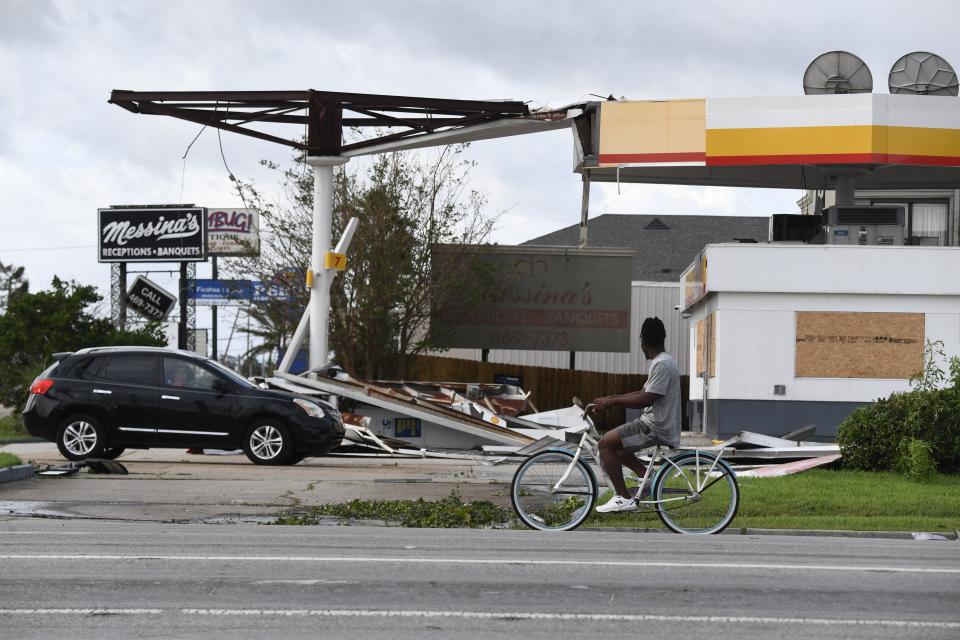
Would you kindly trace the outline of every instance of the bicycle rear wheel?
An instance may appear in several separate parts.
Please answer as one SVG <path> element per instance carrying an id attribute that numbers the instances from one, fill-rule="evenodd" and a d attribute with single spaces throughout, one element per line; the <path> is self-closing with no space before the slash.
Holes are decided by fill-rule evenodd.
<path id="1" fill-rule="evenodd" d="M 693 451 L 665 460 L 654 481 L 653 494 L 656 500 L 663 501 L 657 504 L 658 515 L 663 523 L 672 531 L 684 534 L 715 534 L 726 528 L 735 517 L 739 503 L 739 487 L 734 473 L 727 463 L 711 454 L 698 451 Z"/>
<path id="2" fill-rule="evenodd" d="M 597 498 L 597 484 L 593 472 L 581 458 L 572 466 L 574 455 L 563 451 L 548 451 L 531 456 L 516 471 L 511 486 L 511 497 L 513 506 L 520 520 L 527 526 L 534 529 L 564 531 L 574 529 L 585 521 L 590 514 Z M 556 487 L 569 468 L 569 473 L 561 486 Z"/>

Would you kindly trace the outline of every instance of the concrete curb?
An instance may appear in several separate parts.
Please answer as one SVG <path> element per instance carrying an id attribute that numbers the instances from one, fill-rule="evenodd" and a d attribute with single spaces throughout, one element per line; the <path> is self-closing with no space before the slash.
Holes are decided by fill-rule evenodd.
<path id="1" fill-rule="evenodd" d="M 729 530 L 725 533 L 748 535 L 778 535 L 801 536 L 863 538 L 867 539 L 874 538 L 913 540 L 913 532 L 893 531 L 867 531 L 845 530 L 812 530 L 790 529 L 764 529 L 743 528 Z M 938 532 L 926 532 L 946 536 L 948 540 L 957 541 L 957 532 L 942 531 Z"/>
<path id="2" fill-rule="evenodd" d="M 771 529 L 731 527 L 723 531 L 720 535 L 773 536 L 841 537 L 869 539 L 890 539 L 913 540 L 913 532 L 895 531 L 822 530 L 804 529 Z M 670 533 L 666 528 L 592 527 L 583 527 L 578 530 L 595 532 L 614 531 L 627 531 L 641 533 Z M 948 541 L 956 542 L 960 541 L 960 530 L 952 531 L 927 532 L 945 536 Z"/>
<path id="3" fill-rule="evenodd" d="M 33 465 L 29 464 L 22 464 L 20 465 L 0 468 L 0 484 L 24 479 L 33 477 L 35 473 L 35 469 Z"/>

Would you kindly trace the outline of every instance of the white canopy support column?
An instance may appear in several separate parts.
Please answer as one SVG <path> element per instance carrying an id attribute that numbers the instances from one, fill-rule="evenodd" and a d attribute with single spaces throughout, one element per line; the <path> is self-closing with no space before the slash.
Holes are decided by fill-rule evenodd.
<path id="1" fill-rule="evenodd" d="M 308 156 L 306 161 L 314 168 L 313 236 L 311 265 L 308 280 L 310 288 L 309 317 L 309 369 L 316 369 L 327 363 L 329 353 L 327 335 L 329 322 L 331 270 L 326 268 L 326 255 L 330 252 L 331 244 L 333 200 L 333 168 L 347 162 L 349 158 L 324 156 Z"/>

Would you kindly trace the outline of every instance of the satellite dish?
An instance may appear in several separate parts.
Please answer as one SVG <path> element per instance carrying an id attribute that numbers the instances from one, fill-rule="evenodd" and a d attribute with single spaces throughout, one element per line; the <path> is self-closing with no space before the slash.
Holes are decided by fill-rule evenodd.
<path id="1" fill-rule="evenodd" d="M 866 64 L 857 56 L 845 51 L 831 51 L 822 54 L 812 61 L 804 74 L 803 83 L 805 94 L 826 94 L 871 93 L 873 85 L 872 75 Z"/>
<path id="2" fill-rule="evenodd" d="M 951 95 L 958 96 L 958 78 L 950 64 L 938 55 L 928 52 L 919 51 L 906 54 L 894 63 L 889 74 L 888 86 L 891 94 Z"/>

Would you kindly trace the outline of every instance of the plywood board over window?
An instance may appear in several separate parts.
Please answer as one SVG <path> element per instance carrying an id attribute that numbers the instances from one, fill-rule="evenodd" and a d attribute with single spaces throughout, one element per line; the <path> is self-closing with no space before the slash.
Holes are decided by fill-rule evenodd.
<path id="1" fill-rule="evenodd" d="M 796 312 L 796 327 L 795 376 L 801 377 L 900 379 L 908 378 L 922 370 L 925 338 L 925 316 L 921 313 L 825 312 Z"/>
<path id="2" fill-rule="evenodd" d="M 702 376 L 706 371 L 711 378 L 716 376 L 716 313 L 712 313 L 697 322 L 695 326 L 696 354 L 696 367 L 697 375 Z"/>
<path id="3" fill-rule="evenodd" d="M 709 376 L 711 378 L 716 377 L 717 347 L 717 342 L 716 338 L 717 332 L 716 311 L 708 316 L 709 330 L 708 351 L 707 355 Z"/>
<path id="4" fill-rule="evenodd" d="M 706 319 L 701 319 L 695 323 L 695 338 L 696 360 L 696 376 L 702 376 L 705 369 L 705 343 Z"/>

